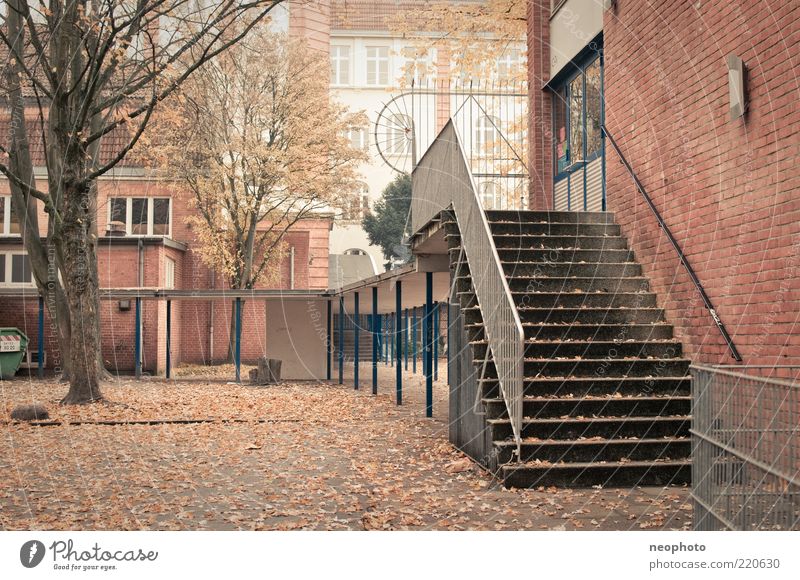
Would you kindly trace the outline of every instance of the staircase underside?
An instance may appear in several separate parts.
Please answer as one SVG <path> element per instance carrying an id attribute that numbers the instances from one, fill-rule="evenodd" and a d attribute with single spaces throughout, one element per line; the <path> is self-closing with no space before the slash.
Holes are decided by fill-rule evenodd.
<path id="1" fill-rule="evenodd" d="M 517 448 L 484 331 L 482 314 L 472 285 L 470 267 L 462 250 L 457 223 L 443 214 L 451 269 L 475 369 L 486 428 L 490 431 L 497 474 L 510 488 L 550 485 L 580 487 L 684 484 L 690 481 L 690 390 L 689 365 L 638 263 L 610 213 L 487 211 L 487 218 L 525 334 L 524 388 L 521 457 L 515 457 Z"/>

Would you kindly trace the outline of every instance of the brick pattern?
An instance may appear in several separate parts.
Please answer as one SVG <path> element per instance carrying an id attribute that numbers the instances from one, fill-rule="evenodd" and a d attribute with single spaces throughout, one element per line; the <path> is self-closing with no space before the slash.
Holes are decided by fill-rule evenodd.
<path id="1" fill-rule="evenodd" d="M 655 12 L 643 0 L 619 0 L 616 12 L 605 12 L 606 121 L 692 263 L 744 358 L 750 364 L 800 364 L 800 338 L 796 330 L 800 309 L 800 170 L 798 165 L 800 126 L 796 48 L 800 39 L 800 5 L 773 0 L 732 3 L 721 0 L 700 3 L 664 2 Z M 609 208 L 615 213 L 692 357 L 708 363 L 731 363 L 722 339 L 689 280 L 623 168 L 610 156 L 607 165 Z M 730 121 L 726 55 L 739 54 L 748 68 L 749 111 L 744 119 Z"/>
<path id="2" fill-rule="evenodd" d="M 536 90 L 549 81 L 550 69 L 549 54 L 549 34 L 550 0 L 529 0 L 527 8 L 527 50 L 529 98 L 529 117 L 528 121 L 530 182 L 529 187 L 529 208 L 534 209 L 551 209 L 553 197 L 552 160 L 552 118 L 551 113 L 552 105 L 550 92 Z"/>

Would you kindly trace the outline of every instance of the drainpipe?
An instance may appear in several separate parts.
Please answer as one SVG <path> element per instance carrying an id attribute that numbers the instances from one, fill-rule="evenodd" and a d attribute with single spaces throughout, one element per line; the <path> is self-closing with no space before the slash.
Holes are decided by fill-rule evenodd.
<path id="1" fill-rule="evenodd" d="M 143 241 L 140 237 L 137 242 L 138 256 L 138 286 L 140 290 L 144 285 L 144 246 Z M 142 323 L 143 317 L 139 316 L 137 320 L 137 331 L 140 337 L 138 358 L 135 362 L 135 368 L 141 369 L 144 350 L 143 340 Z M 136 310 L 141 314 L 141 307 Z"/>
<path id="2" fill-rule="evenodd" d="M 209 364 L 213 364 L 214 344 L 214 299 L 209 304 L 210 308 L 209 325 Z M 211 290 L 215 290 L 215 271 L 211 268 L 210 274 L 211 278 L 210 285 Z"/>
<path id="3" fill-rule="evenodd" d="M 290 249 L 290 289 L 295 289 L 295 248 L 293 245 Z"/>

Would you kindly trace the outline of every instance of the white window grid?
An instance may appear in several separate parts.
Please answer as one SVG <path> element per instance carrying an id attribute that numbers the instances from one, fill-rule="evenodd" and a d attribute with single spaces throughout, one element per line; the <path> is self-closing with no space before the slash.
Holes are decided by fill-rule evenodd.
<path id="1" fill-rule="evenodd" d="M 109 224 L 112 220 L 112 200 L 118 200 L 122 199 L 126 201 L 126 212 L 125 229 L 126 235 L 134 237 L 166 237 L 168 238 L 172 236 L 172 221 L 173 207 L 172 198 L 163 196 L 157 197 L 109 197 L 107 204 L 108 208 L 107 213 Z M 147 229 L 146 233 L 140 234 L 133 234 L 133 225 L 132 221 L 133 213 L 132 209 L 133 201 L 142 199 L 147 200 Z M 167 233 L 163 234 L 154 234 L 154 200 L 169 200 Z"/>
<path id="2" fill-rule="evenodd" d="M 366 46 L 366 86 L 387 86 L 389 83 L 389 73 L 390 67 L 389 50 L 389 46 Z"/>
<path id="3" fill-rule="evenodd" d="M 331 84 L 337 86 L 343 86 L 351 84 L 350 76 L 351 60 L 351 47 L 347 45 L 331 45 Z"/>
<path id="4" fill-rule="evenodd" d="M 30 274 L 30 280 L 22 282 L 16 282 L 12 281 L 13 265 L 14 257 L 17 256 L 27 257 L 27 252 L 23 251 L 6 251 L 0 252 L 0 256 L 3 256 L 4 260 L 0 260 L 0 267 L 2 267 L 2 271 L 0 273 L 0 287 L 35 287 L 32 271 L 29 265 Z"/>

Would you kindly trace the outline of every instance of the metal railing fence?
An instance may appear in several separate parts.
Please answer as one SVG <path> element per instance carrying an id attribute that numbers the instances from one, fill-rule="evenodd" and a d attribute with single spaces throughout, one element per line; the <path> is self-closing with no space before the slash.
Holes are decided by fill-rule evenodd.
<path id="1" fill-rule="evenodd" d="M 693 424 L 692 429 L 692 497 L 694 501 L 694 528 L 700 530 L 800 530 L 800 385 L 797 381 L 800 371 L 799 367 L 713 367 L 692 365 Z"/>
<path id="2" fill-rule="evenodd" d="M 506 405 L 518 451 L 521 443 L 524 370 L 524 333 L 488 223 L 476 190 L 475 182 L 462 146 L 456 125 L 450 120 L 420 160 L 413 173 L 413 193 L 411 211 L 412 231 L 417 232 L 434 217 L 451 206 L 460 231 L 462 246 L 467 258 L 473 285 L 482 316 L 486 338 L 495 364 L 500 390 Z"/>

